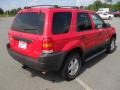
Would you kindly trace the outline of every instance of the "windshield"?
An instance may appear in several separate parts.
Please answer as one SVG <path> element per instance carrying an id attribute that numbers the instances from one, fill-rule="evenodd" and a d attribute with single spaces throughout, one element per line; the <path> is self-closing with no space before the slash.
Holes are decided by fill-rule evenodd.
<path id="1" fill-rule="evenodd" d="M 41 13 L 37 14 L 39 13 L 35 13 L 29 12 L 31 13 L 22 13 L 17 15 L 13 23 L 12 28 L 12 29 L 16 31 L 28 33 L 37 34 L 42 34 L 43 33 L 44 25 L 45 17 L 44 13 Z"/>

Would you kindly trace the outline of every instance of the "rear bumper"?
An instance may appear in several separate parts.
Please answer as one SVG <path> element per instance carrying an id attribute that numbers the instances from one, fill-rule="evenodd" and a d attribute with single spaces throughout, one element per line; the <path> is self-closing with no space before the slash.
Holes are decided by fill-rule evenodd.
<path id="1" fill-rule="evenodd" d="M 65 54 L 65 52 L 61 52 L 50 54 L 44 54 L 40 56 L 38 60 L 36 60 L 27 56 L 20 54 L 10 49 L 10 44 L 7 44 L 7 49 L 10 56 L 17 61 L 24 65 L 26 65 L 31 68 L 41 71 L 56 71 L 60 69 L 63 63 L 64 58 Z"/>

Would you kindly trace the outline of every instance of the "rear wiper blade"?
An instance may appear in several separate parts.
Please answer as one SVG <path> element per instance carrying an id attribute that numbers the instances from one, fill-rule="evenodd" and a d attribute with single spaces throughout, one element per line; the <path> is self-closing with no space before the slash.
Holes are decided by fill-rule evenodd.
<path id="1" fill-rule="evenodd" d="M 36 29 L 23 29 L 26 30 L 38 30 Z"/>

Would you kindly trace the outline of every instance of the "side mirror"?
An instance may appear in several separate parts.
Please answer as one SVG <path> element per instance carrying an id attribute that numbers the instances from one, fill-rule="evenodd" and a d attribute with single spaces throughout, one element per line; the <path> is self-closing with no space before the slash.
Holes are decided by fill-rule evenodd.
<path id="1" fill-rule="evenodd" d="M 97 27 L 95 28 L 100 29 L 104 27 L 102 26 L 104 25 L 100 24 L 95 26 Z"/>
<path id="2" fill-rule="evenodd" d="M 111 24 L 107 23 L 105 23 L 104 27 L 108 28 L 111 27 Z"/>

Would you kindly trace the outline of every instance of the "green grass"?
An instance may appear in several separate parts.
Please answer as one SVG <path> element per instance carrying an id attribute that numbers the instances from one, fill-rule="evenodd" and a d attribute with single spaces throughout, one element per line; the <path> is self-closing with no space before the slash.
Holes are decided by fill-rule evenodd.
<path id="1" fill-rule="evenodd" d="M 7 15 L 3 14 L 5 15 L 0 15 L 0 17 L 12 17 L 16 15 Z"/>

